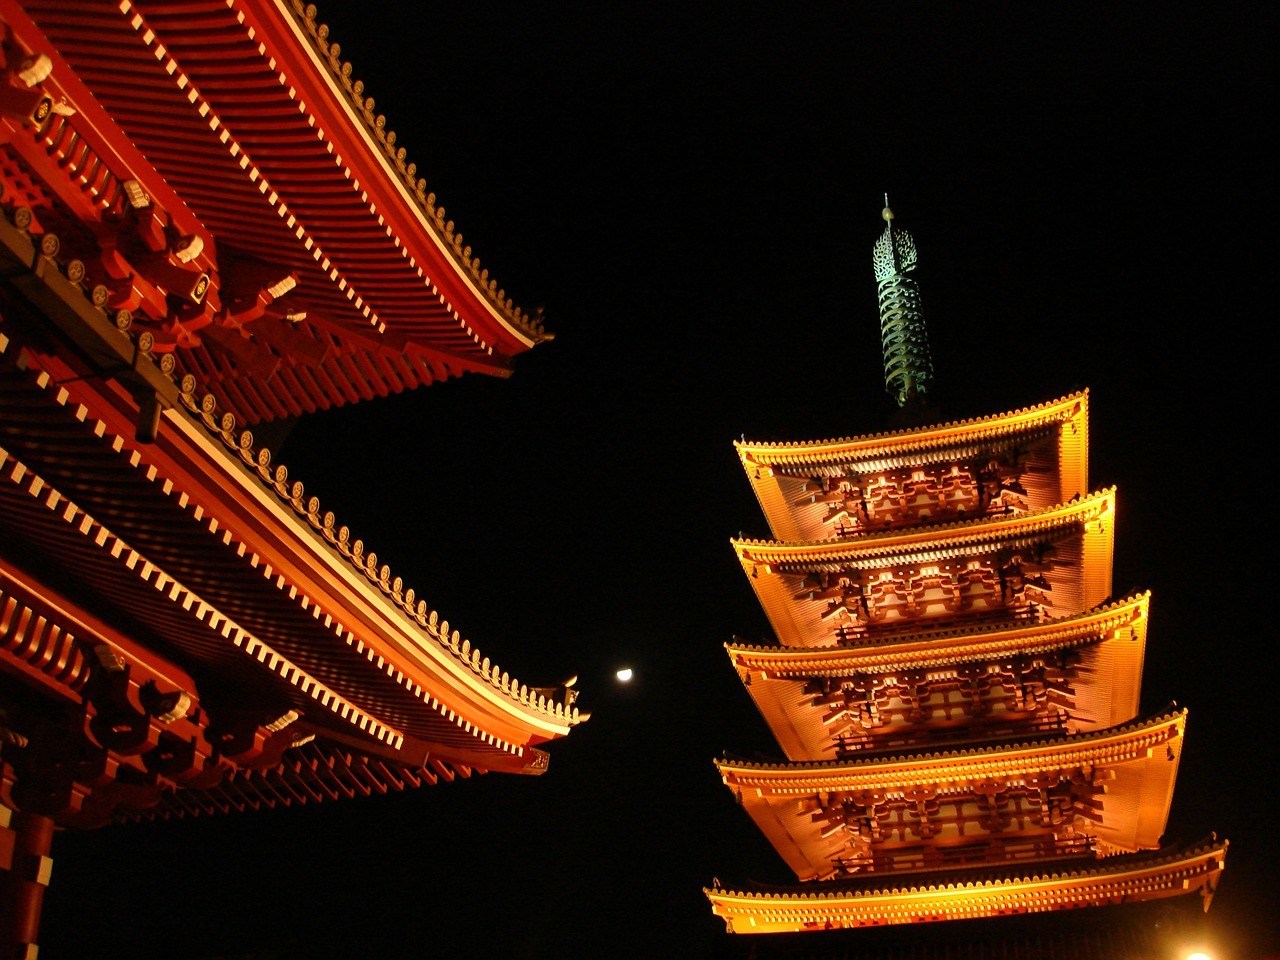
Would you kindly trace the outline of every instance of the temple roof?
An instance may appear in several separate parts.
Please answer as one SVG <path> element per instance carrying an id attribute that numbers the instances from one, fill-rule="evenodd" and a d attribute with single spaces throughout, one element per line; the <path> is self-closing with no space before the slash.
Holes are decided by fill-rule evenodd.
<path id="1" fill-rule="evenodd" d="M 816 802 L 832 796 L 899 796 L 918 787 L 941 794 L 988 790 L 990 784 L 1008 784 L 1041 777 L 1078 776 L 1108 783 L 1099 821 L 1076 825 L 1077 835 L 1094 837 L 1100 852 L 1109 853 L 1157 848 L 1166 824 L 1182 746 L 1187 711 L 1171 707 L 1151 717 L 1103 730 L 1050 738 L 971 746 L 952 750 L 924 749 L 910 752 L 875 754 L 844 761 L 764 763 L 725 759 L 716 762 L 717 769 L 764 834 L 802 881 L 828 877 L 850 850 L 851 837 L 845 830 L 829 830 L 809 803 L 796 803 L 806 797 Z"/>
<path id="2" fill-rule="evenodd" d="M 845 464 L 868 464 L 868 469 L 946 460 L 956 456 L 953 448 L 973 441 L 1013 435 L 1047 425 L 1074 423 L 1081 429 L 1087 427 L 1088 390 L 1084 390 L 1052 401 L 996 415 L 845 438 L 791 442 L 734 441 L 734 446 L 749 473 L 753 465 L 770 466 Z"/>
<path id="3" fill-rule="evenodd" d="M 1017 454 L 1028 459 L 1028 469 L 1020 476 L 1033 510 L 1082 495 L 1088 490 L 1088 391 L 1082 391 L 1050 402 L 994 416 L 852 438 L 788 443 L 738 442 L 734 445 L 776 539 L 801 540 L 830 536 L 821 519 L 822 508 L 805 497 L 805 483 L 812 477 L 846 474 L 873 475 L 889 470 L 947 464 L 1000 454 Z"/>
<path id="4" fill-rule="evenodd" d="M 807 579 L 814 574 L 848 575 L 853 572 L 874 579 L 905 566 L 913 569 L 950 564 L 967 568 L 972 561 L 992 567 L 1001 553 L 1053 549 L 1056 564 L 1042 574 L 1049 589 L 1043 595 L 1058 617 L 1089 609 L 1106 599 L 1111 592 L 1115 491 L 1113 487 L 1035 512 L 1001 515 L 921 528 L 869 533 L 850 538 L 800 542 L 732 539 L 734 550 L 781 643 L 790 646 L 816 647 L 835 643 L 837 625 L 830 617 L 831 606 L 812 592 Z M 893 630 L 930 628 L 927 616 L 894 621 Z M 980 574 L 990 578 L 990 569 Z"/>
<path id="5" fill-rule="evenodd" d="M 961 627 L 947 630 L 924 631 L 906 636 L 872 637 L 857 645 L 828 648 L 804 648 L 750 644 L 736 639 L 724 645 L 736 667 L 762 673 L 773 679 L 799 679 L 817 676 L 839 677 L 859 673 L 922 669 L 1018 653 L 1030 655 L 1092 644 L 1123 632 L 1133 642 L 1145 642 L 1150 591 L 1081 613 L 1042 622 Z"/>
<path id="6" fill-rule="evenodd" d="M 845 761 L 771 763 L 725 759 L 715 763 L 727 783 L 798 794 L 808 790 L 847 789 L 891 789 L 917 783 L 934 783 L 954 778 L 1027 773 L 1042 768 L 1044 764 L 1068 760 L 1090 763 L 1139 759 L 1155 744 L 1164 745 L 1182 738 L 1187 711 L 1172 705 L 1152 716 L 1110 728 L 1059 737 L 949 749 L 921 750 L 909 753 L 872 755 Z"/>
<path id="7" fill-rule="evenodd" d="M 895 675 L 922 670 L 932 676 L 969 664 L 981 665 L 1008 659 L 1029 659 L 1072 650 L 1081 656 L 1081 669 L 1072 672 L 1066 712 L 1071 730 L 1091 730 L 1132 720 L 1138 708 L 1148 620 L 1149 592 L 1079 614 L 1042 622 L 983 626 L 872 639 L 858 645 L 818 648 L 752 645 L 739 641 L 725 644 L 727 653 L 787 758 L 798 761 L 832 757 L 837 749 L 830 709 L 805 689 L 811 679 Z"/>
<path id="8" fill-rule="evenodd" d="M 703 891 L 731 933 L 780 933 L 1003 916 L 1159 899 L 1198 891 L 1207 910 L 1225 863 L 1228 841 L 1211 837 L 1194 844 L 1095 860 L 1081 858 L 956 871 L 943 876 L 935 873 L 884 877 L 866 876 L 792 887 L 725 888 L 717 884 Z"/>
<path id="9" fill-rule="evenodd" d="M 785 542 L 755 539 L 732 539 L 731 543 L 743 564 L 759 569 L 839 564 L 843 566 L 871 567 L 889 557 L 906 562 L 940 559 L 973 546 L 1027 538 L 1065 526 L 1101 522 L 1114 514 L 1115 491 L 1113 487 L 1038 511 L 993 519 L 983 518 L 903 531 L 873 532 L 854 538 L 793 542 Z"/>
<path id="10" fill-rule="evenodd" d="M 23 140 L 13 147 L 32 178 L 27 202 L 62 233 L 62 242 L 85 262 L 95 283 L 96 249 L 69 216 L 87 224 L 118 201 L 120 183 L 133 183 L 204 249 L 194 262 L 205 265 L 211 282 L 204 317 L 175 326 L 156 316 L 158 345 L 178 352 L 183 362 L 243 421 L 270 420 L 398 391 L 469 371 L 507 375 L 511 357 L 547 338 L 539 319 L 518 308 L 490 276 L 398 143 L 310 6 L 267 0 L 212 0 L 190 3 L 36 0 L 19 6 L 3 0 L 0 13 L 21 44 L 50 58 L 53 70 L 41 89 L 72 107 L 39 130 L 34 150 Z M 272 271 L 297 283 L 287 294 L 272 286 L 286 312 L 247 319 L 234 302 L 250 277 Z M 48 166 L 40 151 L 59 162 Z"/>
<path id="11" fill-rule="evenodd" d="M 404 760 L 436 753 L 487 769 L 541 771 L 546 761 L 532 746 L 563 735 L 585 716 L 549 689 L 528 687 L 501 670 L 425 603 L 286 474 L 209 395 L 197 398 L 195 377 L 169 381 L 172 368 L 141 350 L 142 338 L 120 331 L 7 221 L 0 221 L 0 256 L 19 265 L 6 281 L 41 306 L 53 329 L 85 346 L 131 359 L 121 380 L 134 389 L 140 381 L 161 393 L 166 405 L 155 441 L 141 444 L 133 436 L 137 409 L 119 381 L 79 377 L 70 350 L 44 354 L 27 339 L 30 331 L 7 316 L 0 334 L 0 401 L 8 408 L 0 438 L 9 537 L 27 542 L 28 556 L 57 555 L 54 566 L 89 607 L 118 609 L 152 646 L 182 661 L 198 660 L 237 684 L 250 699 L 266 683 L 317 725 Z"/>

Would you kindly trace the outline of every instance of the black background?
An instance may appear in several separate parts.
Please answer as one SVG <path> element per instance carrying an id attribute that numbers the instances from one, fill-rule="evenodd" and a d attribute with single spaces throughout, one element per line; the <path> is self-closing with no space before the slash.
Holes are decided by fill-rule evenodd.
<path id="1" fill-rule="evenodd" d="M 474 377 L 309 418 L 291 431 L 276 457 L 470 640 L 525 683 L 551 683 L 576 673 L 590 721 L 554 747 L 545 777 L 485 776 L 409 793 L 279 811 L 59 836 L 42 937 L 44 957 L 506 957 L 705 956 L 724 936 L 700 890 L 712 880 L 789 882 L 789 872 L 717 779 L 713 756 L 779 753 L 721 648 L 734 634 L 758 641 L 771 634 L 727 540 L 768 533 L 730 441 L 829 438 L 886 428 L 871 257 L 884 191 L 916 241 L 941 403 L 947 419 L 991 414 L 1091 389 L 1091 485 L 1118 487 L 1115 593 L 1154 592 L 1142 707 L 1189 706 L 1188 737 L 1166 838 L 1194 840 L 1215 830 L 1232 844 L 1213 912 L 1219 957 L 1250 960 L 1275 950 L 1275 771 L 1273 379 L 1270 210 L 1274 179 L 1261 154 L 1275 25 L 1266 6 L 857 4 L 322 4 L 319 16 L 485 264 L 522 307 L 544 306 L 555 340 L 522 357 L 511 380 Z M 612 680 L 622 665 L 637 670 L 630 687 Z"/>

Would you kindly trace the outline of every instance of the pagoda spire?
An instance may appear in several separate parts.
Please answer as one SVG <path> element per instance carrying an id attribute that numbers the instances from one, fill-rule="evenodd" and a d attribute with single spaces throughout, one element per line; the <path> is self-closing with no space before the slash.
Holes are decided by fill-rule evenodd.
<path id="1" fill-rule="evenodd" d="M 933 379 L 933 370 L 918 284 L 909 275 L 917 265 L 917 253 L 913 238 L 908 232 L 894 226 L 894 215 L 886 196 L 882 214 L 887 226 L 873 247 L 873 264 L 877 287 L 886 388 L 901 408 L 923 404 Z"/>

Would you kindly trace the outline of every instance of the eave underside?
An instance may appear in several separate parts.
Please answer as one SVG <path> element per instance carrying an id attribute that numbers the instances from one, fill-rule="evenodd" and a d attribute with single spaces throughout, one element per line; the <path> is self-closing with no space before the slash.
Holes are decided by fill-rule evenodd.
<path id="1" fill-rule="evenodd" d="M 905 451 L 901 455 L 871 461 L 783 462 L 768 467 L 744 463 L 775 540 L 799 541 L 856 536 L 860 531 L 912 524 L 936 524 L 1011 511 L 1036 511 L 1087 493 L 1087 485 L 1076 444 L 1064 445 L 1063 424 L 1051 424 L 1014 434 L 958 441 L 954 446 Z"/>
<path id="2" fill-rule="evenodd" d="M 17 559 L 25 575 L 48 579 L 59 594 L 108 622 L 117 623 L 141 646 L 207 677 L 230 711 L 253 714 L 272 702 L 303 712 L 311 723 L 368 742 L 369 747 L 399 748 L 408 738 L 445 745 L 480 766 L 508 766 L 507 752 L 482 740 L 405 691 L 383 673 L 370 668 L 366 657 L 334 636 L 303 611 L 294 611 L 258 585 L 271 586 L 260 572 L 236 570 L 234 563 L 210 551 L 182 550 L 184 535 L 195 537 L 186 524 L 157 525 L 160 540 L 140 534 L 135 540 L 125 540 L 73 505 L 78 498 L 67 496 L 21 461 L 0 450 L 0 527 L 7 544 L 5 555 Z M 165 544 L 175 548 L 164 566 L 155 562 Z M 152 548 L 147 554 L 136 550 L 132 542 Z"/>
<path id="3" fill-rule="evenodd" d="M 206 661 L 233 672 L 224 678 L 232 692 L 285 683 L 289 698 L 300 699 L 356 736 L 392 744 L 401 736 L 477 753 L 466 762 L 495 769 L 521 766 L 519 745 L 561 735 L 574 720 L 567 708 L 521 732 L 520 708 L 501 723 L 516 724 L 501 740 L 484 731 L 491 724 L 456 701 L 449 706 L 415 683 L 316 607 L 298 601 L 292 584 L 229 529 L 226 522 L 215 523 L 190 501 L 182 479 L 156 470 L 138 450 L 75 401 L 58 383 L 66 380 L 72 390 L 89 391 L 89 381 L 64 368 L 55 378 L 29 366 L 35 360 L 7 338 L 0 444 L 8 449 L 6 524 L 25 564 L 53 570 L 66 590 L 91 609 L 112 610 L 125 600 L 122 615 L 178 660 Z M 293 542 L 304 566 L 322 570 L 326 564 L 315 552 L 329 549 L 286 523 L 278 535 Z M 225 492 L 257 478 L 235 480 L 237 465 L 216 456 L 206 463 L 197 447 L 195 469 L 206 476 L 230 471 L 215 488 Z M 456 656 L 476 678 L 466 682 L 493 685 L 496 674 L 478 675 L 484 664 L 460 650 Z M 57 276 L 31 281 L 38 293 Z M 359 581 L 379 575 L 362 563 Z M 353 721 L 345 704 L 358 707 Z M 98 410 L 111 421 L 117 412 Z M 92 403 L 117 403 L 102 396 Z M 16 336 L 22 325 L 7 330 Z"/>
<path id="4" fill-rule="evenodd" d="M 717 765 L 725 782 L 766 837 L 803 882 L 858 872 L 888 872 L 989 859 L 1012 861 L 1070 849 L 1073 844 L 1086 843 L 1100 855 L 1156 848 L 1165 829 L 1182 748 L 1185 713 L 1176 711 L 1118 728 L 1039 741 L 941 752 L 870 756 L 846 762 L 769 765 L 722 761 Z"/>
<path id="5" fill-rule="evenodd" d="M 304 805 L 344 799 L 388 794 L 468 777 L 487 771 L 434 756 L 421 765 L 403 764 L 316 740 L 290 749 L 280 763 L 267 769 L 243 769 L 228 773 L 217 785 L 206 788 L 164 789 L 155 805 L 127 811 L 119 819 L 140 820 L 180 818 Z"/>
<path id="6" fill-rule="evenodd" d="M 484 771 L 458 759 L 457 749 L 419 744 L 415 752 L 340 735 L 332 728 L 307 722 L 280 697 L 261 696 L 233 703 L 219 688 L 202 688 L 178 665 L 137 644 L 126 623 L 103 621 L 5 561 L 0 561 L 0 696 L 5 706 L 6 750 L 0 768 L 0 804 L 50 817 L 63 828 L 93 828 L 113 821 L 257 809 L 407 789 Z"/>
<path id="7" fill-rule="evenodd" d="M 1032 625 L 925 635 L 896 642 L 824 649 L 772 648 L 730 644 L 726 648 L 745 686 L 789 761 L 830 760 L 887 742 L 914 743 L 936 736 L 952 739 L 977 739 L 995 726 L 1086 731 L 1129 722 L 1138 710 L 1146 635 L 1148 594 L 1078 616 Z M 956 718 L 982 719 L 974 728 Z"/>
<path id="8" fill-rule="evenodd" d="M 501 322 L 482 335 L 482 319 L 494 309 L 424 228 L 412 241 L 394 233 L 370 196 L 328 138 L 338 131 L 321 129 L 237 12 L 224 2 L 134 6 L 124 14 L 115 3 L 27 3 L 39 28 L 124 132 L 119 134 L 138 148 L 216 240 L 225 274 L 233 274 L 242 260 L 294 271 L 299 285 L 286 297 L 293 323 L 263 320 L 229 337 L 209 328 L 201 346 L 180 348 L 181 360 L 244 422 L 278 419 L 408 389 L 468 371 L 507 375 L 510 355 L 528 347 L 517 338 L 499 349 Z M 254 332 L 279 323 L 288 328 L 263 340 Z M 459 292 L 448 300 L 441 291 L 446 274 Z M 369 150 L 355 135 L 350 151 Z M 280 349 L 282 338 L 298 349 Z"/>
<path id="9" fill-rule="evenodd" d="M 1101 603 L 1111 592 L 1114 517 L 1109 492 L 1057 510 L 1042 521 L 1024 517 L 956 525 L 914 537 L 869 538 L 865 541 L 793 544 L 737 543 L 743 568 L 779 640 L 785 646 L 811 648 L 859 644 L 926 631 L 989 623 L 1031 622 L 1079 614 Z"/>
<path id="10" fill-rule="evenodd" d="M 866 464 L 874 468 L 895 462 L 895 458 L 921 456 L 945 459 L 955 446 L 1035 432 L 1044 428 L 1067 424 L 1069 434 L 1079 437 L 1087 451 L 1088 394 L 1086 390 L 1029 408 L 965 421 L 921 426 L 894 432 L 830 440 L 762 443 L 743 441 L 734 443 L 744 462 L 771 467 L 810 464 Z"/>
<path id="11" fill-rule="evenodd" d="M 1088 392 L 1082 392 L 1040 406 L 963 423 L 926 427 L 894 434 L 815 442 L 785 443 L 735 443 L 739 456 L 776 540 L 811 540 L 833 535 L 836 528 L 822 522 L 826 507 L 812 503 L 804 483 L 814 478 L 847 476 L 865 478 L 895 470 L 1014 457 L 1032 509 L 1068 500 L 1088 490 Z"/>

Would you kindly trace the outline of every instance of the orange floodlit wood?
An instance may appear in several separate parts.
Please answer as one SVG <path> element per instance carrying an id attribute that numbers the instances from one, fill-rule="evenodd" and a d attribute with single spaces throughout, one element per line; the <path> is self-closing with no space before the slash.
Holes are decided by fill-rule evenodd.
<path id="1" fill-rule="evenodd" d="M 735 539 L 731 545 L 783 645 L 809 647 L 978 620 L 1029 620 L 1080 613 L 1103 601 L 1110 593 L 1115 506 L 1115 490 L 1107 490 L 1037 511 L 800 543 Z"/>
<path id="2" fill-rule="evenodd" d="M 1043 731 L 1081 732 L 1127 722 L 1137 714 L 1148 621 L 1149 594 L 1144 594 L 1082 614 L 1036 623 L 976 627 L 890 638 L 874 644 L 812 648 L 749 645 L 736 641 L 725 646 L 746 687 L 789 760 L 832 759 L 868 750 L 959 737 L 985 736 L 1027 728 L 1030 722 Z"/>
<path id="3" fill-rule="evenodd" d="M 721 759 L 716 768 L 738 802 L 804 886 L 793 890 L 739 891 L 717 885 L 704 891 L 732 933 L 758 933 L 833 929 L 1042 912 L 1202 892 L 1206 908 L 1225 858 L 1226 842 L 1155 854 L 1166 827 L 1182 750 L 1187 711 L 1175 708 L 1137 720 L 1151 596 L 1112 597 L 1116 491 L 1088 491 L 1088 392 L 1083 391 L 1052 402 L 987 418 L 834 441 L 734 444 L 776 540 L 734 539 L 731 545 L 775 633 L 777 643 L 726 643 L 727 654 L 787 759 L 774 763 Z"/>
<path id="4" fill-rule="evenodd" d="M 1003 415 L 852 439 L 787 443 L 734 442 L 735 447 L 775 537 L 786 541 L 809 540 L 923 522 L 940 522 L 1001 512 L 1015 507 L 1040 509 L 1087 493 L 1088 457 L 1088 391 L 1083 391 L 1055 401 Z"/>
<path id="5" fill-rule="evenodd" d="M 1198 894 L 1207 910 L 1224 866 L 1228 842 L 1210 839 L 1185 849 L 1096 861 L 1047 860 L 1034 866 L 962 871 L 950 875 L 912 874 L 886 880 L 871 877 L 788 889 L 737 890 L 715 886 L 704 891 L 731 933 L 773 933 L 813 931 L 1008 916 L 1112 905 Z"/>
<path id="6" fill-rule="evenodd" d="M 1186 711 L 1173 710 L 1145 721 L 1080 735 L 888 754 L 879 753 L 843 762 L 768 764 L 723 760 L 716 763 L 723 780 L 802 881 L 850 874 L 1031 858 L 1089 847 L 1102 855 L 1155 848 L 1164 829 L 1182 747 Z"/>
<path id="7" fill-rule="evenodd" d="M 468 372 L 508 375 L 511 358 L 547 337 L 539 319 L 516 306 L 481 264 L 351 73 L 303 5 L 258 0 L 184 4 L 5 0 L 0 6 L 14 66 L 42 56 L 50 68 L 35 89 L 58 108 L 39 125 L 23 123 L 5 146 L 7 204 L 34 211 L 36 228 L 56 231 L 68 257 L 83 262 L 87 286 L 101 286 L 109 309 L 128 309 L 158 351 L 173 352 L 241 423 L 269 420 L 392 393 Z"/>
<path id="8" fill-rule="evenodd" d="M 513 358 L 551 336 L 489 276 L 306 5 L 268 0 L 169 3 L 147 0 L 0 0 L 0 843 L 12 852 L 0 861 L 0 953 L 32 956 L 52 829 L 287 806 L 397 791 L 488 771 L 540 775 L 549 763 L 545 746 L 584 721 L 573 680 L 542 687 L 520 681 L 466 638 L 286 471 L 245 427 L 390 394 L 468 373 L 509 376 Z"/>

